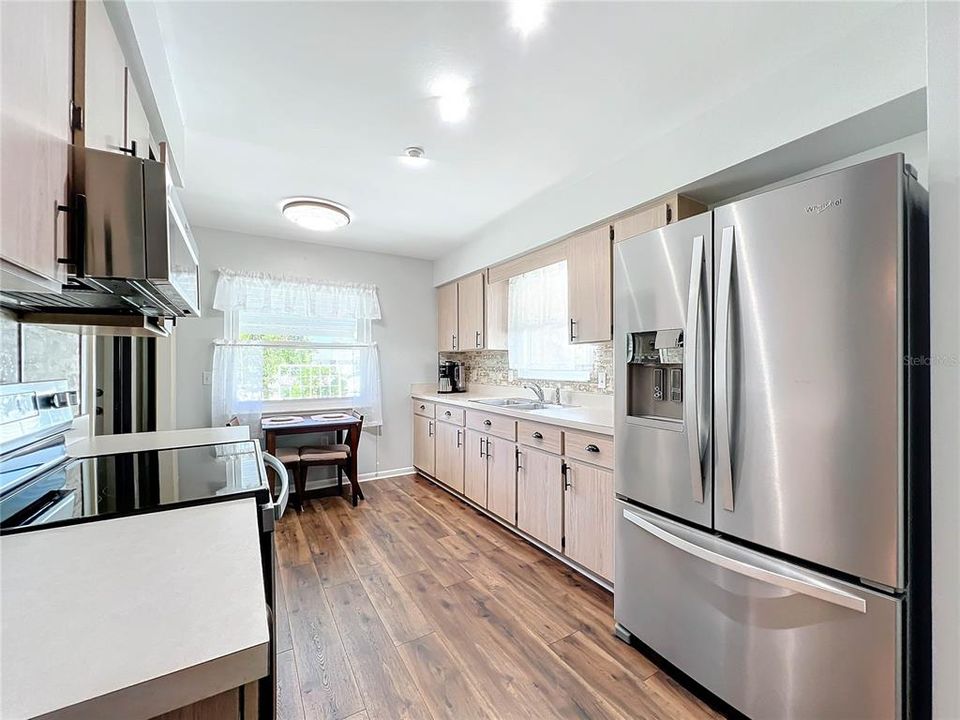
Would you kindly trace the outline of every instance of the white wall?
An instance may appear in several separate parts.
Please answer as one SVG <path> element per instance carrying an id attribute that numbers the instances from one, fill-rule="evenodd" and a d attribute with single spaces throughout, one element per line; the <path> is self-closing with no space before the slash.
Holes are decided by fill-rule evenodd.
<path id="1" fill-rule="evenodd" d="M 926 82 L 923 4 L 915 3 L 891 4 L 876 21 L 854 29 L 834 45 L 817 49 L 800 61 L 731 97 L 685 124 L 632 150 L 622 159 L 587 176 L 548 189 L 489 224 L 435 264 L 434 283 L 439 284 L 523 252 L 754 157 L 922 88 Z"/>
<path id="2" fill-rule="evenodd" d="M 224 315 L 212 308 L 218 268 L 377 284 L 383 319 L 373 323 L 374 338 L 380 349 L 383 401 L 383 423 L 379 438 L 374 431 L 363 433 L 359 455 L 360 474 L 412 467 L 412 443 L 409 394 L 411 382 L 435 382 L 437 355 L 435 298 L 432 283 L 432 264 L 427 261 L 195 227 L 194 232 L 201 258 L 201 318 L 181 321 L 176 330 L 177 426 L 183 428 L 211 425 L 210 387 L 202 384 L 202 371 L 212 370 L 213 340 L 224 336 Z"/>
<path id="3" fill-rule="evenodd" d="M 928 61 L 928 108 L 931 295 L 931 365 L 932 461 L 933 668 L 933 718 L 960 718 L 960 528 L 960 442 L 960 244 L 960 3 L 932 2 L 927 5 Z"/>

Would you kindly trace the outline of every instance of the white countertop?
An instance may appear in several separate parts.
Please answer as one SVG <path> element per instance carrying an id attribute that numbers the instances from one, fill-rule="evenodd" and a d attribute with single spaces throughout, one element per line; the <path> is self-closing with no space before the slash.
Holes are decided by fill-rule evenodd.
<path id="1" fill-rule="evenodd" d="M 104 717 L 149 718 L 267 675 L 270 648 L 255 499 L 244 499 L 14 534 L 0 538 L 3 601 L 0 619 L 0 649 L 3 659 L 3 691 L 0 695 L 0 716 L 11 720 L 53 713 L 56 718 Z"/>
<path id="2" fill-rule="evenodd" d="M 436 403 L 461 407 L 471 410 L 494 413 L 531 421 L 555 425 L 613 436 L 613 410 L 605 407 L 571 407 L 537 410 L 520 410 L 480 403 L 475 400 L 496 398 L 490 394 L 458 393 L 417 392 L 413 391 L 411 397 Z M 498 397 L 517 397 L 522 395 L 515 390 L 505 389 L 504 393 Z"/>
<path id="3" fill-rule="evenodd" d="M 238 442 L 250 439 L 249 426 L 231 426 L 229 427 L 214 427 L 95 436 L 76 441 L 68 445 L 67 452 L 71 457 L 80 458 L 93 456 L 126 453 L 147 450 L 158 450 L 221 443 Z"/>

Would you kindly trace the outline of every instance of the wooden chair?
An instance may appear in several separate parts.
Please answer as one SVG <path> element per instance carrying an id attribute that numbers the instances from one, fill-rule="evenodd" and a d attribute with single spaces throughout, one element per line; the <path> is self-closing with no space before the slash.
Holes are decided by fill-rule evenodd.
<path id="1" fill-rule="evenodd" d="M 299 473 L 297 479 L 297 492 L 299 497 L 305 491 L 306 477 L 309 467 L 336 465 L 338 478 L 338 493 L 342 493 L 343 477 L 344 469 L 347 473 L 351 484 L 352 494 L 352 505 L 356 507 L 359 499 L 365 499 L 359 485 L 357 470 L 357 454 L 363 420 L 363 416 L 353 412 L 359 419 L 359 423 L 351 427 L 346 438 L 346 443 L 308 447 L 301 447 L 299 451 Z"/>
<path id="2" fill-rule="evenodd" d="M 295 447 L 277 447 L 275 456 L 288 470 L 289 475 L 296 480 L 300 472 L 299 463 L 299 449 Z M 275 495 L 275 490 L 274 483 L 269 479 L 272 477 L 269 466 L 267 469 L 267 474 L 271 495 Z M 229 427 L 235 427 L 241 425 L 239 420 L 235 415 L 225 425 Z M 302 510 L 302 495 L 298 494 L 298 502 Z"/>

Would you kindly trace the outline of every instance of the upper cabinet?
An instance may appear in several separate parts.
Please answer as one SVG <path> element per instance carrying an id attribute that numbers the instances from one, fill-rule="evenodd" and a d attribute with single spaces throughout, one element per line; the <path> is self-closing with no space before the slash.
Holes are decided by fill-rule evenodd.
<path id="1" fill-rule="evenodd" d="M 465 351 L 484 349 L 506 349 L 506 281 L 488 285 L 485 272 L 478 272 L 442 286 L 437 289 L 438 315 L 438 348 L 440 352 Z"/>
<path id="2" fill-rule="evenodd" d="M 458 344 L 459 327 L 458 322 L 458 282 L 453 282 L 438 288 L 437 292 L 438 314 L 438 345 L 439 351 L 455 351 L 459 349 Z"/>
<path id="3" fill-rule="evenodd" d="M 20 290 L 57 292 L 66 274 L 57 259 L 66 255 L 67 214 L 60 209 L 68 204 L 69 146 L 71 141 L 70 106 L 72 95 L 72 56 L 73 8 L 70 2 L 2 2 L 0 8 L 0 143 L 2 198 L 0 202 L 0 265 L 4 287 Z"/>
<path id="4" fill-rule="evenodd" d="M 629 238 L 706 211 L 706 206 L 683 195 L 674 195 L 632 211 L 613 220 L 613 241 L 618 242 Z"/>
<path id="5" fill-rule="evenodd" d="M 566 242 L 568 285 L 568 332 L 570 343 L 592 343 L 612 340 L 612 251 L 610 226 L 605 225 L 569 238 Z"/>
<path id="6" fill-rule="evenodd" d="M 472 350 L 484 348 L 484 297 L 485 275 L 481 272 L 466 277 L 458 281 L 458 323 L 459 327 L 458 348 L 462 350 Z"/>
<path id="7" fill-rule="evenodd" d="M 84 123 L 83 130 L 83 143 L 87 147 L 118 152 L 125 144 L 126 65 L 123 54 L 104 4 L 99 0 L 90 0 L 76 5 L 85 15 L 83 32 L 77 31 L 77 62 L 83 64 L 82 83 L 78 83 L 76 102 L 83 108 Z"/>

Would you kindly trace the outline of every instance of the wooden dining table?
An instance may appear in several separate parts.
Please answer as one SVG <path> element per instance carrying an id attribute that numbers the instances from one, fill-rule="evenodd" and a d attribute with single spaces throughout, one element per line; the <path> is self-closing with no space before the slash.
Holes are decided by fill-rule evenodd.
<path id="1" fill-rule="evenodd" d="M 267 453 L 275 456 L 277 445 L 277 437 L 283 435 L 329 432 L 336 432 L 337 444 L 343 443 L 344 432 L 358 435 L 362 421 L 360 417 L 349 412 L 330 412 L 300 415 L 286 415 L 264 416 L 261 423 Z M 356 449 L 359 443 L 359 436 L 350 443 L 352 450 L 346 471 L 354 497 L 363 497 L 359 484 L 357 456 Z M 295 420 L 289 420 L 285 418 L 298 418 Z"/>

